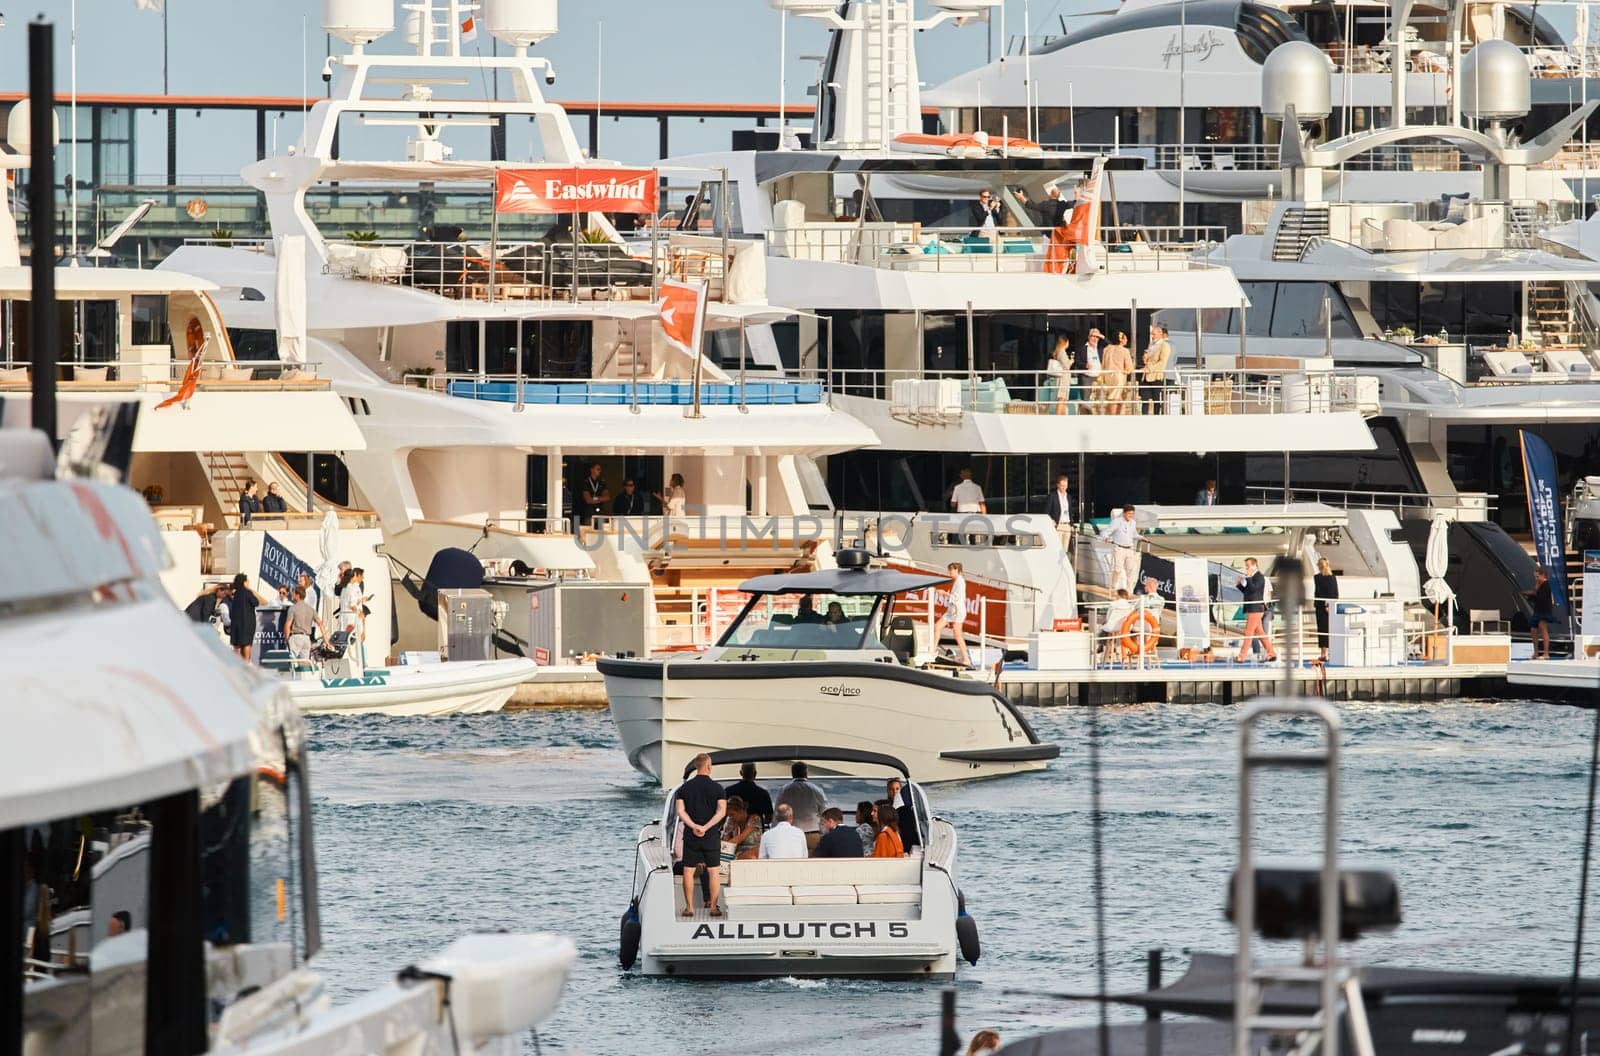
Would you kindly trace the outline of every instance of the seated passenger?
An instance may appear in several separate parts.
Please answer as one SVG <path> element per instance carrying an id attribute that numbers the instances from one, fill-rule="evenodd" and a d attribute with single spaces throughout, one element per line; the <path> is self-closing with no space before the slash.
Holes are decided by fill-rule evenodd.
<path id="1" fill-rule="evenodd" d="M 751 813 L 745 801 L 735 794 L 727 800 L 727 821 L 722 832 L 722 843 L 733 845 L 733 860 L 758 859 L 761 840 L 761 818 Z"/>
<path id="2" fill-rule="evenodd" d="M 802 859 L 807 857 L 807 845 L 805 834 L 793 826 L 794 811 L 788 804 L 780 803 L 776 809 L 777 822 L 759 839 L 759 859 Z"/>
<path id="3" fill-rule="evenodd" d="M 833 626 L 846 625 L 849 621 L 840 602 L 835 601 L 829 603 L 825 619 L 826 623 Z"/>
<path id="4" fill-rule="evenodd" d="M 822 834 L 812 856 L 818 858 L 844 858 L 865 857 L 864 849 L 854 829 L 843 827 L 843 813 L 838 807 L 829 807 L 822 812 L 821 818 Z"/>
<path id="5" fill-rule="evenodd" d="M 863 855 L 870 855 L 874 847 L 876 836 L 876 830 L 873 823 L 874 809 L 872 801 L 860 801 L 856 809 L 855 816 L 856 825 L 855 830 L 863 848 Z"/>
<path id="6" fill-rule="evenodd" d="M 898 816 L 892 805 L 886 800 L 876 803 L 875 816 L 877 830 L 871 858 L 897 858 L 907 856 L 898 831 Z"/>
<path id="7" fill-rule="evenodd" d="M 801 596 L 798 605 L 798 610 L 793 620 L 797 623 L 823 623 L 823 616 L 816 611 L 813 597 L 808 594 Z"/>

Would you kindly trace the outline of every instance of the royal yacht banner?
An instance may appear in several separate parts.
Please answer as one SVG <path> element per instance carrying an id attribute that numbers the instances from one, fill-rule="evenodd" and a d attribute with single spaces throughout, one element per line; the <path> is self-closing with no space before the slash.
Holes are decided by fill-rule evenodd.
<path id="1" fill-rule="evenodd" d="M 657 169 L 607 167 L 497 169 L 496 174 L 496 211 L 502 213 L 578 213 L 594 211 L 612 213 L 653 213 L 657 206 Z"/>
<path id="2" fill-rule="evenodd" d="M 280 586 L 288 586 L 292 590 L 301 574 L 306 574 L 315 582 L 314 569 L 284 546 L 269 533 L 264 533 L 258 578 L 260 582 L 275 589 Z"/>
<path id="3" fill-rule="evenodd" d="M 1538 561 L 1548 571 L 1554 603 L 1564 611 L 1568 606 L 1568 597 L 1564 545 L 1557 489 L 1557 467 L 1553 452 L 1542 438 L 1525 430 L 1519 430 L 1531 531 L 1535 542 Z"/>
<path id="4" fill-rule="evenodd" d="M 1584 634 L 1591 637 L 1600 635 L 1600 550 L 1585 550 L 1583 556 L 1583 585 L 1581 627 Z"/>

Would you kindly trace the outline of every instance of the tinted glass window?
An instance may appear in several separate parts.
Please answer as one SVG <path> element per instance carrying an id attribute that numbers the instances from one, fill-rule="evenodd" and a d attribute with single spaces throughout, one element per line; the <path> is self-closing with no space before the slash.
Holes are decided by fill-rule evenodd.
<path id="1" fill-rule="evenodd" d="M 134 295 L 132 299 L 131 338 L 134 345 L 159 345 L 168 343 L 168 298 L 160 295 Z"/>
<path id="2" fill-rule="evenodd" d="M 1327 283 L 1281 283 L 1278 287 L 1271 328 L 1271 336 L 1292 338 L 1323 337 L 1326 331 L 1324 314 L 1331 314 L 1333 320 L 1332 331 L 1335 337 L 1357 337 L 1356 329 L 1345 308 L 1342 298 Z"/>
<path id="3" fill-rule="evenodd" d="M 1249 303 L 1246 315 L 1246 324 L 1248 336 L 1269 337 L 1277 283 L 1267 282 L 1247 282 L 1241 284 Z"/>

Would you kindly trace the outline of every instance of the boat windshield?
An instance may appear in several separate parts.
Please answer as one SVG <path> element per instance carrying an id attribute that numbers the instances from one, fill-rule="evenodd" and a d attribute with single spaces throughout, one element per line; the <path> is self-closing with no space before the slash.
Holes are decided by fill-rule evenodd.
<path id="1" fill-rule="evenodd" d="M 873 596 L 793 592 L 757 595 L 751 600 L 719 644 L 726 646 L 746 646 L 767 648 L 844 650 L 869 648 L 880 644 L 874 628 L 874 617 L 880 598 Z"/>

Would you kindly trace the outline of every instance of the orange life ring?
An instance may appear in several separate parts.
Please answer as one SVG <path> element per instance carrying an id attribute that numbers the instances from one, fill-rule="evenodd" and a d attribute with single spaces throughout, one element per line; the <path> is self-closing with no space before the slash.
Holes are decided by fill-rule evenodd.
<path id="1" fill-rule="evenodd" d="M 1160 620 L 1155 612 L 1137 610 L 1129 613 L 1122 623 L 1119 633 L 1121 645 L 1125 655 L 1139 655 L 1146 651 L 1153 651 L 1159 642 L 1160 632 Z M 1136 633 L 1141 620 L 1149 629 L 1143 634 Z"/>

